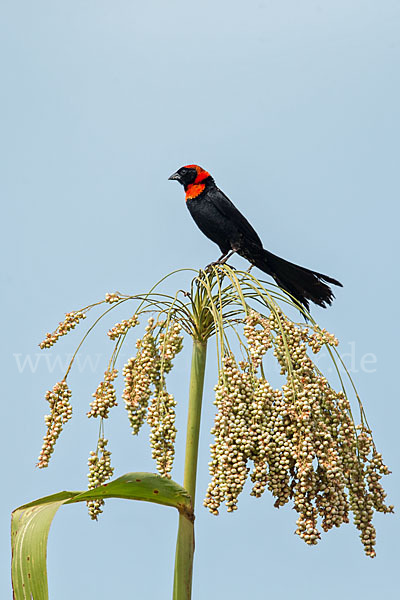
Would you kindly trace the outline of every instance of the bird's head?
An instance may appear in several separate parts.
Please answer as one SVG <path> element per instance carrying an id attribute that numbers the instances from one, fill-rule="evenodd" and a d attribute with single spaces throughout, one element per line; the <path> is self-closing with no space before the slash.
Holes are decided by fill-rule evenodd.
<path id="1" fill-rule="evenodd" d="M 193 185 L 202 184 L 206 179 L 211 178 L 210 174 L 201 167 L 193 164 L 184 166 L 179 169 L 169 177 L 169 180 L 175 180 L 182 184 L 186 191 L 189 186 Z"/>

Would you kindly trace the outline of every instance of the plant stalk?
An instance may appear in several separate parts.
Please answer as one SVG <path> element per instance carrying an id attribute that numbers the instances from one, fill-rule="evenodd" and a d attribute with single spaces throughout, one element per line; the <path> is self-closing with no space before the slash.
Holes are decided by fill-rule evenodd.
<path id="1" fill-rule="evenodd" d="M 191 368 L 187 430 L 184 478 L 184 487 L 191 496 L 192 508 L 194 512 L 197 469 L 199 434 L 200 430 L 201 410 L 204 382 L 204 377 L 206 358 L 207 342 L 199 341 L 194 338 Z M 173 595 L 173 600 L 191 600 L 193 558 L 195 545 L 194 540 L 194 523 L 184 514 L 180 512 L 176 550 Z"/>

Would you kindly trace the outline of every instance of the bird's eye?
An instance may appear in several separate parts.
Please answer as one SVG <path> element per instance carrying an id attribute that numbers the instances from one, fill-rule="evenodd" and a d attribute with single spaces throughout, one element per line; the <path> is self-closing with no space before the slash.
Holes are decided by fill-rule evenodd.
<path id="1" fill-rule="evenodd" d="M 186 174 L 187 170 L 186 168 L 182 168 L 180 171 L 180 172 L 182 175 Z"/>

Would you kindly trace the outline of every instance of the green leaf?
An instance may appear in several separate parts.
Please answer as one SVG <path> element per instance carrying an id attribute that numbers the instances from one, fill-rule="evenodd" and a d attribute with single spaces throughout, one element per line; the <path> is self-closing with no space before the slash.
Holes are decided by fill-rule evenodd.
<path id="1" fill-rule="evenodd" d="M 94 499 L 104 499 L 113 497 L 154 502 L 160 504 L 177 508 L 181 512 L 190 512 L 191 502 L 189 494 L 182 486 L 171 480 L 156 474 L 155 473 L 128 473 L 109 483 L 92 490 L 81 493 L 68 501 L 68 503 L 72 503 Z"/>
<path id="2" fill-rule="evenodd" d="M 59 507 L 66 504 L 97 499 L 120 498 L 147 501 L 177 508 L 179 512 L 192 522 L 194 518 L 190 496 L 184 488 L 173 481 L 151 473 L 129 473 L 109 483 L 92 490 L 84 492 L 72 492 L 65 491 L 38 499 L 22 506 L 13 511 L 11 527 L 12 533 L 12 576 L 14 595 L 14 600 L 48 600 L 48 591 L 46 562 L 48 533 L 53 519 Z"/>
<path id="3" fill-rule="evenodd" d="M 25 507 L 18 508 L 12 514 L 11 532 L 12 540 L 12 577 L 15 600 L 48 599 L 48 590 L 46 568 L 47 541 L 49 529 L 53 518 L 59 507 L 70 498 L 77 494 L 77 492 L 61 492 L 61 493 L 38 500 Z"/>

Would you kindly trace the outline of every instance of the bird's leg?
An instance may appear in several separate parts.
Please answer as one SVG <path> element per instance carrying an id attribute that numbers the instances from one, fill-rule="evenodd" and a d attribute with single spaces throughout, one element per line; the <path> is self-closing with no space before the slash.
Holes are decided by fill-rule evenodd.
<path id="1" fill-rule="evenodd" d="M 222 254 L 220 258 L 216 261 L 210 264 L 214 265 L 219 264 L 223 264 L 223 262 L 225 258 L 229 253 L 230 252 L 226 252 Z"/>
<path id="2" fill-rule="evenodd" d="M 208 269 L 210 267 L 220 264 L 225 264 L 228 259 L 236 252 L 236 250 L 232 250 L 222 254 L 220 258 L 216 261 L 213 262 L 208 265 L 207 265 L 206 269 Z"/>
<path id="3" fill-rule="evenodd" d="M 231 250 L 230 252 L 223 255 L 222 255 L 220 259 L 218 259 L 217 264 L 225 264 L 230 257 L 237 251 L 235 250 Z"/>
<path id="4" fill-rule="evenodd" d="M 251 266 L 247 269 L 247 273 L 250 273 L 254 265 L 252 264 L 249 265 Z"/>

